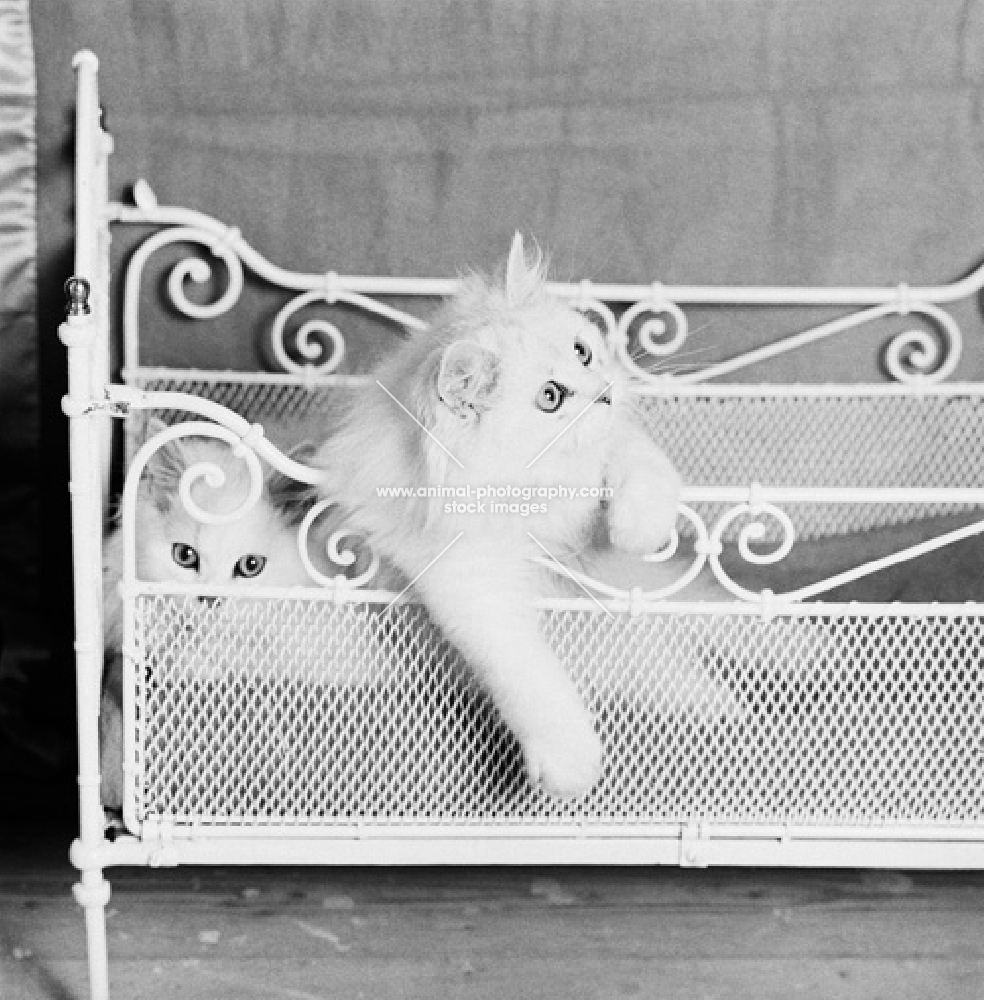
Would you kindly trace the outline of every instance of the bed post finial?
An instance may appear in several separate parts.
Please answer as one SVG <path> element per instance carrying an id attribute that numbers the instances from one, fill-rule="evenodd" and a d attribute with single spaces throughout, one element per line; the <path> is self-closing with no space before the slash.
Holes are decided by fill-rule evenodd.
<path id="1" fill-rule="evenodd" d="M 65 283 L 64 287 L 67 299 L 66 313 L 68 317 L 76 317 L 89 315 L 91 311 L 89 301 L 91 289 L 89 282 L 85 278 L 71 277 Z"/>

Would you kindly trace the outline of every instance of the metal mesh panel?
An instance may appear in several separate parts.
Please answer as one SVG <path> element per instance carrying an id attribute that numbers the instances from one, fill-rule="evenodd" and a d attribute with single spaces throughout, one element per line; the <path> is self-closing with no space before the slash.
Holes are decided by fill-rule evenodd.
<path id="1" fill-rule="evenodd" d="M 975 396 L 921 395 L 803 395 L 643 397 L 641 408 L 651 432 L 678 465 L 687 483 L 694 486 L 746 486 L 754 482 L 773 487 L 829 487 L 833 488 L 976 487 L 984 480 L 984 399 Z M 960 507 L 894 504 L 796 504 L 786 508 L 802 538 L 823 537 L 956 512 Z M 721 507 L 697 505 L 708 523 L 713 523 Z"/>
<path id="2" fill-rule="evenodd" d="M 983 820 L 984 669 L 979 659 L 984 621 L 975 614 L 759 620 L 755 617 L 651 614 L 615 617 L 588 611 L 544 611 L 543 626 L 595 715 L 606 749 L 606 774 L 591 795 L 575 802 L 556 802 L 528 785 L 517 745 L 480 690 L 417 606 L 403 605 L 384 613 L 376 607 L 297 600 L 237 599 L 206 607 L 198 600 L 155 596 L 137 599 L 139 666 L 136 672 L 137 815 L 184 823 L 244 825 L 382 823 L 510 825 L 708 820 L 737 823 L 955 823 Z"/>
<path id="3" fill-rule="evenodd" d="M 754 482 L 773 487 L 977 487 L 984 479 L 984 399 L 976 396 L 927 394 L 850 396 L 768 395 L 757 396 L 697 396 L 641 397 L 641 411 L 649 429 L 677 465 L 688 486 L 744 487 Z M 138 382 L 143 389 L 185 391 L 218 401 L 253 421 L 282 423 L 323 421 L 330 428 L 340 392 L 361 390 L 319 385 L 252 383 L 154 378 Z M 801 538 L 824 537 L 961 511 L 958 505 L 893 504 L 796 504 L 786 508 Z M 135 414 L 128 429 L 131 447 L 143 439 L 143 419 Z M 725 509 L 713 504 L 696 505 L 708 525 Z M 164 419 L 174 420 L 176 414 L 159 414 Z"/>
<path id="4" fill-rule="evenodd" d="M 327 432 L 338 416 L 340 399 L 348 392 L 365 390 L 340 384 L 305 385 L 301 383 L 256 381 L 249 381 L 131 376 L 127 382 L 145 391 L 168 391 L 192 394 L 223 405 L 250 421 L 263 424 L 270 430 L 271 426 L 285 428 L 303 424 L 306 428 L 323 425 Z M 133 410 L 125 421 L 125 457 L 127 464 L 148 435 L 148 422 L 154 417 L 168 424 L 187 419 L 190 415 L 179 410 Z"/>
<path id="5" fill-rule="evenodd" d="M 127 380 L 136 387 L 146 391 L 171 391 L 193 394 L 221 404 L 252 421 L 313 418 L 320 413 L 329 413 L 335 411 L 339 394 L 346 390 L 339 384 L 308 385 L 278 381 L 234 380 L 153 377 L 155 378 L 132 378 Z"/>

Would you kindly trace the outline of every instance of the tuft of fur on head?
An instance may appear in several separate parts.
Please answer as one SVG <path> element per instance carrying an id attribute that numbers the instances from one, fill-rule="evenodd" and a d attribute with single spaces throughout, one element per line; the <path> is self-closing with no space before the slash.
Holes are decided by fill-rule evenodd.
<path id="1" fill-rule="evenodd" d="M 526 249 L 522 235 L 517 232 L 514 237 L 507 260 L 491 277 L 473 272 L 463 276 L 456 291 L 435 318 L 434 328 L 444 328 L 464 339 L 472 337 L 483 329 L 508 327 L 517 320 L 517 312 L 541 302 L 546 293 L 546 285 L 549 262 L 536 243 L 532 251 Z"/>
<path id="2" fill-rule="evenodd" d="M 514 308 L 521 308 L 540 297 L 544 293 L 548 263 L 538 244 L 534 244 L 533 254 L 527 253 L 521 233 L 515 232 L 505 267 L 505 273 L 502 285 L 508 304 Z"/>

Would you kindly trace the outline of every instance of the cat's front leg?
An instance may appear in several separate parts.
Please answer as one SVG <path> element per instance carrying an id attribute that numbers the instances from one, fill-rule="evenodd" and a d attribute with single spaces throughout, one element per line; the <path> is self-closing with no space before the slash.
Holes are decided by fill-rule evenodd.
<path id="1" fill-rule="evenodd" d="M 580 796 L 588 792 L 602 774 L 603 749 L 590 715 L 566 671 L 541 634 L 533 600 L 537 594 L 522 557 L 504 558 L 501 546 L 474 543 L 463 537 L 423 574 L 416 585 L 430 613 L 464 657 L 490 695 L 502 717 L 520 743 L 531 780 L 556 797 Z"/>
<path id="2" fill-rule="evenodd" d="M 618 430 L 606 472 L 605 482 L 613 491 L 608 501 L 607 521 L 610 541 L 616 547 L 628 552 L 644 554 L 656 551 L 665 544 L 673 529 L 676 519 L 681 487 L 680 477 L 671 462 L 643 428 L 634 422 L 624 421 Z"/>

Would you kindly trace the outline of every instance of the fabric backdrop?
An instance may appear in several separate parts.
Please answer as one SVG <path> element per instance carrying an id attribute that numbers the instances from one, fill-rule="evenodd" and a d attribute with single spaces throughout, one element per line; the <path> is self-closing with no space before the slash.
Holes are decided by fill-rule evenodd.
<path id="1" fill-rule="evenodd" d="M 85 46 L 99 55 L 106 120 L 117 145 L 110 182 L 117 198 L 140 176 L 149 179 L 162 201 L 196 207 L 236 226 L 269 259 L 293 269 L 448 276 L 464 266 L 489 267 L 503 256 L 514 229 L 533 235 L 550 251 L 557 276 L 621 281 L 911 284 L 951 281 L 979 262 L 984 246 L 984 144 L 980 141 L 984 86 L 984 0 L 825 0 L 289 0 L 35 0 L 32 13 L 38 64 L 39 365 L 46 635 L 63 670 L 47 688 L 71 699 L 71 618 L 68 564 L 65 426 L 57 404 L 64 389 L 64 353 L 55 337 L 71 258 L 72 53 Z M 149 359 L 241 367 L 253 362 L 254 344 L 243 331 L 269 307 L 249 297 L 242 312 L 210 326 L 172 322 L 152 331 Z M 880 331 L 838 338 L 746 376 L 796 380 L 877 378 Z M 778 309 L 771 314 L 719 311 L 694 317 L 693 359 L 709 361 L 809 324 L 811 315 Z M 968 346 L 958 377 L 984 377 L 984 333 L 977 301 L 957 308 Z"/>
<path id="2" fill-rule="evenodd" d="M 35 183 L 36 123 L 35 65 L 27 0 L 1 0 L 0 5 L 0 781 L 5 787 L 15 760 L 29 760 L 28 769 L 45 771 L 50 761 L 50 748 L 43 739 L 37 741 L 21 723 L 30 680 L 50 669 L 40 618 L 40 568 L 37 471 L 39 426 L 36 300 L 36 187 Z"/>

